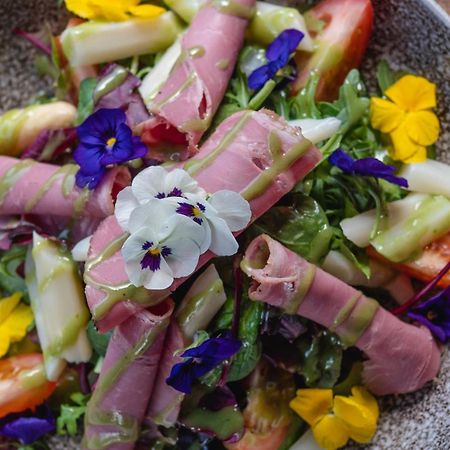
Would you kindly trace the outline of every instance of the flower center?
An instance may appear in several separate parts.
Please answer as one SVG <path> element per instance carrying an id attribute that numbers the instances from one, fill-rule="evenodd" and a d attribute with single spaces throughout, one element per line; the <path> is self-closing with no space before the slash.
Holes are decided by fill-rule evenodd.
<path id="1" fill-rule="evenodd" d="M 157 246 L 150 242 L 146 241 L 142 246 L 142 250 L 146 250 L 146 253 L 143 257 L 140 263 L 142 270 L 149 269 L 153 272 L 159 271 L 161 264 L 161 259 L 168 256 L 172 253 L 171 249 L 165 246 Z"/>
<path id="2" fill-rule="evenodd" d="M 435 312 L 430 310 L 431 311 L 428 311 L 426 316 L 428 320 L 432 321 L 436 320 L 438 316 L 437 315 Z"/>
<path id="3" fill-rule="evenodd" d="M 109 138 L 106 142 L 106 145 L 110 148 L 112 148 L 116 142 L 118 140 L 114 137 Z"/>
<path id="4" fill-rule="evenodd" d="M 186 202 L 182 202 L 178 203 L 179 206 L 176 211 L 179 214 L 186 215 L 184 216 L 190 217 L 197 223 L 201 225 L 203 221 L 203 214 L 205 210 L 205 206 L 200 203 L 193 205 Z"/>

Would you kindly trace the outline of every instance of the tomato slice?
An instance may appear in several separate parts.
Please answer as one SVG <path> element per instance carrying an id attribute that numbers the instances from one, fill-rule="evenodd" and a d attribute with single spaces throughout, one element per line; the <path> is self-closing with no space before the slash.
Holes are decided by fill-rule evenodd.
<path id="1" fill-rule="evenodd" d="M 431 281 L 445 266 L 450 260 L 450 232 L 439 239 L 426 246 L 419 257 L 413 261 L 406 263 L 394 263 L 388 260 L 381 255 L 373 248 L 369 247 L 368 251 L 370 255 L 386 264 L 391 266 L 403 272 L 416 279 L 426 282 Z M 438 285 L 443 288 L 450 286 L 450 272 L 446 272 L 448 273 L 439 281 Z"/>
<path id="2" fill-rule="evenodd" d="M 293 85 L 294 94 L 304 87 L 312 71 L 318 71 L 320 79 L 316 93 L 316 99 L 330 101 L 337 98 L 339 89 L 350 70 L 359 67 L 368 44 L 372 29 L 373 17 L 373 8 L 370 0 L 323 0 L 305 14 L 311 35 L 315 37 L 317 48 L 314 53 L 298 52 L 295 59 L 298 67 L 298 76 Z"/>
<path id="3" fill-rule="evenodd" d="M 39 353 L 31 353 L 11 357 L 6 359 L 0 360 L 0 418 L 12 413 L 19 412 L 29 409 L 33 409 L 40 404 L 50 396 L 56 387 L 56 382 L 50 382 L 46 379 L 43 361 L 43 355 Z"/>

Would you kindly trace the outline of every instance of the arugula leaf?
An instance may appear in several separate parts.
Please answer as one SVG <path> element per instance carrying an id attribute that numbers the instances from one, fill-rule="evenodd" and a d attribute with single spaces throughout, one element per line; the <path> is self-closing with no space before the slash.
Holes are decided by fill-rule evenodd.
<path id="1" fill-rule="evenodd" d="M 253 302 L 247 299 L 244 304 L 243 310 L 239 326 L 239 338 L 242 343 L 242 347 L 233 359 L 230 368 L 227 381 L 236 381 L 245 377 L 253 371 L 259 361 L 261 354 L 261 346 L 259 332 L 264 306 L 261 302 Z"/>
<path id="2" fill-rule="evenodd" d="M 261 302 L 253 302 L 245 297 L 243 298 L 239 328 L 238 339 L 242 342 L 242 346 L 238 353 L 234 356 L 229 369 L 227 381 L 236 381 L 245 377 L 254 370 L 261 356 L 260 328 L 264 306 Z M 230 295 L 222 308 L 217 315 L 211 327 L 212 333 L 222 330 L 229 330 L 231 327 L 233 314 L 234 300 Z M 212 387 L 216 386 L 220 379 L 222 371 L 223 365 L 221 365 L 203 377 L 202 376 L 201 382 L 206 385 Z"/>
<path id="3" fill-rule="evenodd" d="M 294 206 L 281 206 L 273 207 L 258 220 L 253 226 L 259 231 L 268 234 L 272 237 L 285 245 L 293 251 L 313 263 L 317 263 L 328 251 L 333 232 L 329 225 L 328 219 L 317 201 L 312 198 L 301 193 L 297 193 L 294 197 Z"/>
<path id="4" fill-rule="evenodd" d="M 17 272 L 24 263 L 26 257 L 27 247 L 19 245 L 14 245 L 8 250 L 0 253 L 0 290 L 8 294 L 12 294 L 15 292 L 24 292 L 26 302 L 28 299 L 27 289 L 24 278 Z"/>
<path id="5" fill-rule="evenodd" d="M 81 124 L 88 116 L 92 114 L 94 107 L 94 100 L 93 95 L 95 88 L 97 84 L 97 79 L 94 77 L 90 77 L 83 80 L 80 85 L 77 116 L 75 124 L 77 125 Z"/>
<path id="6" fill-rule="evenodd" d="M 86 411 L 90 395 L 84 395 L 78 392 L 71 395 L 70 399 L 75 404 L 71 405 L 65 404 L 61 405 L 59 417 L 57 419 L 57 434 L 75 436 L 78 432 L 78 420 L 83 417 Z"/>

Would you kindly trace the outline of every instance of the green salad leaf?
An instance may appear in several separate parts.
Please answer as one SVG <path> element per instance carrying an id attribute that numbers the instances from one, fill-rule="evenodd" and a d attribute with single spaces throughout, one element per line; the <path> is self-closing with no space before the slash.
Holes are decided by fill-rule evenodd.
<path id="1" fill-rule="evenodd" d="M 94 77 L 90 77 L 85 79 L 81 82 L 80 87 L 78 99 L 78 103 L 76 123 L 78 125 L 82 123 L 85 119 L 91 115 L 94 109 L 94 98 L 93 96 L 95 88 L 97 84 L 97 79 Z"/>
<path id="2" fill-rule="evenodd" d="M 24 292 L 24 298 L 27 302 L 28 296 L 25 281 L 19 272 L 20 268 L 24 263 L 26 257 L 27 247 L 19 245 L 13 245 L 9 250 L 0 252 L 0 291 L 6 294 L 10 295 L 16 292 Z"/>
<path id="3" fill-rule="evenodd" d="M 75 436 L 78 432 L 79 419 L 83 417 L 86 411 L 88 402 L 90 397 L 89 395 L 84 395 L 79 392 L 71 395 L 72 404 L 62 404 L 60 410 L 60 414 L 57 420 L 57 433 L 60 435 L 66 435 Z"/>
<path id="4" fill-rule="evenodd" d="M 312 198 L 301 193 L 298 193 L 294 195 L 294 204 L 291 206 L 277 206 L 272 208 L 266 213 L 255 223 L 254 228 L 258 233 L 266 233 L 312 263 L 316 263 L 328 252 L 333 232 L 330 226 L 326 215 L 317 201 Z"/>
<path id="5" fill-rule="evenodd" d="M 107 346 L 112 335 L 112 331 L 105 333 L 100 333 L 96 328 L 94 323 L 91 319 L 88 324 L 87 330 L 88 338 L 93 348 L 99 357 L 104 357 L 106 354 Z"/>
<path id="6" fill-rule="evenodd" d="M 304 377 L 305 383 L 308 387 L 327 388 L 333 387 L 340 375 L 343 350 L 338 337 L 333 333 L 327 330 L 323 330 L 315 334 L 305 333 L 297 340 L 296 345 L 299 351 L 300 360 L 297 372 Z"/>

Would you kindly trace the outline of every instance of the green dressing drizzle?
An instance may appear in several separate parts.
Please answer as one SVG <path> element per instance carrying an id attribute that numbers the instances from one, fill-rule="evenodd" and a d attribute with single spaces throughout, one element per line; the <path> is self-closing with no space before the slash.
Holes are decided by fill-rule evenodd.
<path id="1" fill-rule="evenodd" d="M 182 329 L 188 324 L 192 322 L 197 320 L 197 317 L 202 315 L 204 306 L 205 308 L 212 297 L 223 290 L 223 282 L 219 277 L 215 282 L 210 285 L 207 289 L 201 292 L 195 296 L 189 299 L 189 301 L 181 308 L 177 312 L 176 318 L 178 323 Z"/>
<path id="2" fill-rule="evenodd" d="M 344 346 L 349 347 L 354 345 L 359 339 L 372 321 L 379 307 L 378 302 L 372 299 L 363 297 L 363 301 L 358 302 L 358 303 L 353 310 L 350 316 L 343 324 L 338 334 Z"/>
<path id="3" fill-rule="evenodd" d="M 2 205 L 8 193 L 13 185 L 18 182 L 21 177 L 25 175 L 25 174 L 32 165 L 35 164 L 35 161 L 31 159 L 25 159 L 18 162 L 11 167 L 3 176 L 0 180 L 0 206 Z"/>
<path id="4" fill-rule="evenodd" d="M 193 71 L 180 86 L 177 90 L 163 99 L 159 102 L 154 104 L 152 108 L 154 110 L 159 110 L 165 105 L 173 101 L 179 96 L 188 88 L 192 85 L 197 77 L 197 76 Z"/>
<path id="5" fill-rule="evenodd" d="M 230 63 L 229 59 L 223 58 L 225 59 L 220 59 L 220 60 L 216 62 L 215 66 L 220 70 L 226 70 L 229 68 L 230 64 Z"/>
<path id="6" fill-rule="evenodd" d="M 284 154 L 279 154 L 276 158 L 272 152 L 274 158 L 271 166 L 259 174 L 257 178 L 250 183 L 240 194 L 247 200 L 250 201 L 262 195 L 274 181 L 276 177 L 286 170 L 300 157 L 307 151 L 311 144 L 308 140 L 305 140 L 293 146 L 289 151 Z"/>
<path id="7" fill-rule="evenodd" d="M 301 280 L 292 299 L 284 307 L 285 312 L 289 314 L 296 314 L 315 277 L 316 270 L 316 266 L 310 264 L 307 270 L 303 275 Z"/>
<path id="8" fill-rule="evenodd" d="M 123 83 L 128 76 L 128 71 L 124 68 L 118 65 L 113 71 L 98 82 L 93 94 L 94 102 L 96 102 L 101 98 L 115 89 Z"/>
<path id="9" fill-rule="evenodd" d="M 329 330 L 334 332 L 343 322 L 347 320 L 351 313 L 357 301 L 361 298 L 362 294 L 361 292 L 358 292 L 352 296 L 346 303 L 343 308 L 339 311 L 333 322 L 329 328 Z"/>
<path id="10" fill-rule="evenodd" d="M 111 257 L 121 249 L 128 236 L 127 234 L 123 234 L 116 239 L 109 243 L 107 247 L 95 257 L 86 262 L 85 267 L 84 280 L 86 284 L 101 290 L 105 293 L 105 298 L 97 304 L 92 313 L 94 320 L 101 320 L 111 309 L 117 302 L 133 299 L 134 302 L 150 306 L 158 303 L 167 296 L 167 290 L 159 291 L 155 293 L 148 290 L 142 287 L 137 287 L 128 282 L 117 285 L 108 285 L 97 281 L 92 277 L 90 273 L 92 269 L 100 264 L 105 260 Z"/>
<path id="11" fill-rule="evenodd" d="M 192 159 L 185 163 L 183 168 L 192 176 L 196 174 L 207 167 L 212 164 L 217 157 L 230 145 L 240 131 L 250 119 L 253 111 L 247 111 L 231 129 L 223 137 L 218 146 L 207 155 L 203 158 L 199 160 Z"/>
<path id="12" fill-rule="evenodd" d="M 99 450 L 104 449 L 115 443 L 133 442 L 137 440 L 139 425 L 135 418 L 123 414 L 119 411 L 110 412 L 102 410 L 100 405 L 106 394 L 123 375 L 128 367 L 148 350 L 162 331 L 168 326 L 169 319 L 167 318 L 157 324 L 150 330 L 132 347 L 126 351 L 123 355 L 107 372 L 103 374 L 97 385 L 89 404 L 85 417 L 85 429 L 92 425 L 118 427 L 119 430 L 95 434 L 91 437 L 85 436 L 83 444 L 90 450 Z"/>
<path id="13" fill-rule="evenodd" d="M 255 8 L 243 5 L 233 0 L 212 0 L 212 5 L 219 11 L 223 13 L 239 17 L 246 19 L 251 19 L 255 12 Z"/>
<path id="14" fill-rule="evenodd" d="M 73 164 L 70 164 L 59 167 L 45 182 L 38 190 L 35 194 L 26 204 L 24 209 L 26 213 L 30 213 L 37 204 L 45 194 L 60 177 L 62 175 L 64 175 L 64 179 L 62 183 L 62 187 L 63 193 L 67 191 L 67 176 L 74 176 L 77 169 L 77 166 Z"/>
<path id="15" fill-rule="evenodd" d="M 193 58 L 197 58 L 201 57 L 205 55 L 205 48 L 202 46 L 196 46 L 189 49 L 188 50 L 188 54 Z"/>

